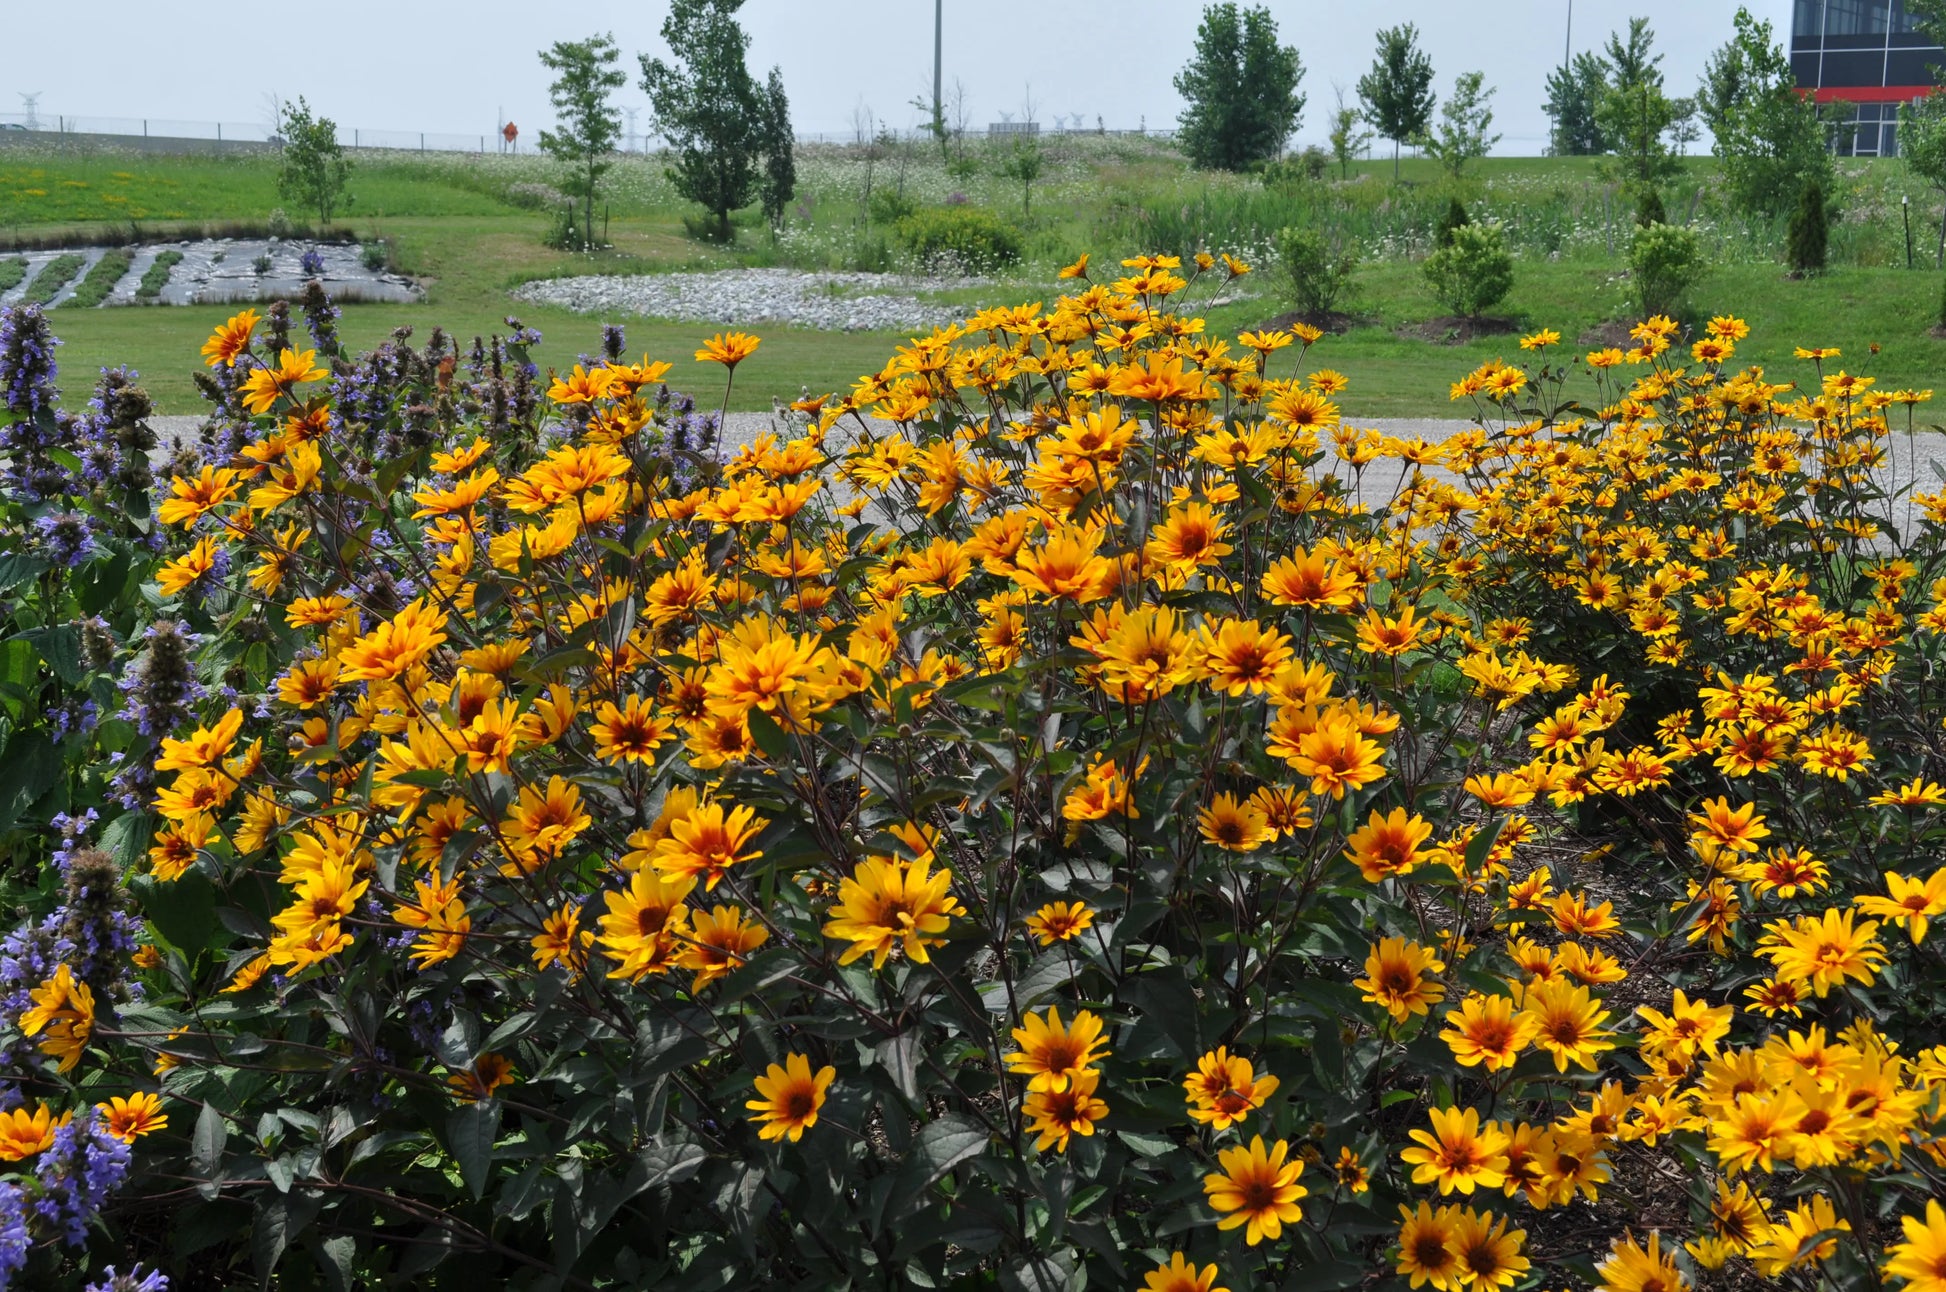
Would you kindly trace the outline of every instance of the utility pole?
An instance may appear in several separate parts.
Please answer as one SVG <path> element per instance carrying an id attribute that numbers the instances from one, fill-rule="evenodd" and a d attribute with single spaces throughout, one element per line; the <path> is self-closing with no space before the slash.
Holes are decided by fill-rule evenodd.
<path id="1" fill-rule="evenodd" d="M 1564 52 L 1563 69 L 1564 77 L 1569 74 L 1571 59 L 1572 7 L 1573 0 L 1568 0 L 1567 9 L 1567 24 L 1566 35 L 1564 39 Z"/>
<path id="2" fill-rule="evenodd" d="M 637 151 L 636 144 L 637 133 L 636 126 L 639 108 L 635 106 L 629 106 L 624 109 L 628 124 L 628 130 L 625 142 L 625 151 L 632 152 Z"/>
<path id="3" fill-rule="evenodd" d="M 935 0 L 935 51 L 932 107 L 935 130 L 943 135 L 942 71 L 943 65 L 943 0 Z"/>

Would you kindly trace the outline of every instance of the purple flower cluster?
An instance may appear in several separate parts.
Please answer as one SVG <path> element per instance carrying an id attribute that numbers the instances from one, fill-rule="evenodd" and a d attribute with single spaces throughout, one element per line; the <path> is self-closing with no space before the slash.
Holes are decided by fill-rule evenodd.
<path id="1" fill-rule="evenodd" d="M 33 1203 L 33 1212 L 60 1233 L 70 1247 L 85 1246 L 88 1228 L 109 1196 L 127 1177 L 131 1156 L 129 1145 L 105 1129 L 92 1109 L 85 1109 L 55 1131 L 53 1145 L 40 1155 L 34 1172 L 43 1192 Z"/>
<path id="2" fill-rule="evenodd" d="M 81 482 L 87 487 L 107 490 L 117 495 L 151 490 L 155 478 L 149 458 L 158 441 L 147 420 L 154 408 L 148 394 L 136 384 L 140 374 L 126 367 L 103 368 L 85 413 L 75 421 L 75 433 L 82 461 Z"/>
<path id="3" fill-rule="evenodd" d="M 326 270 L 322 256 L 316 247 L 306 249 L 300 259 L 300 267 L 302 274 L 308 278 L 321 278 Z"/>
<path id="4" fill-rule="evenodd" d="M 100 546 L 96 539 L 97 521 L 87 513 L 71 511 L 54 511 L 41 516 L 34 523 L 37 542 L 42 552 L 57 565 L 72 569 L 84 564 L 100 551 Z"/>
<path id="5" fill-rule="evenodd" d="M 51 457 L 54 450 L 73 447 L 73 419 L 61 419 L 55 412 L 59 393 L 53 382 L 58 369 L 52 353 L 58 344 L 39 305 L 20 305 L 0 309 L 0 410 L 12 416 L 8 424 L 0 427 L 0 454 L 10 458 L 4 481 L 23 501 L 36 502 L 62 493 L 69 482 L 68 471 Z"/>
<path id="6" fill-rule="evenodd" d="M 0 1289 L 4 1289 L 27 1261 L 31 1240 L 27 1230 L 25 1200 L 22 1190 L 11 1182 L 0 1182 Z"/>
<path id="7" fill-rule="evenodd" d="M 316 273 L 307 268 L 306 273 L 311 275 L 305 287 L 301 304 L 307 330 L 316 348 L 327 356 L 336 355 L 340 349 L 337 334 L 337 324 L 342 312 L 330 299 Z M 309 255 L 317 256 L 315 250 Z M 318 272 L 322 269 L 321 260 Z"/>
<path id="8" fill-rule="evenodd" d="M 103 1271 L 105 1279 L 85 1286 L 82 1292 L 167 1292 L 169 1281 L 166 1275 L 155 1269 L 144 1273 L 139 1262 L 126 1273 L 118 1273 L 114 1266 L 108 1266 Z"/>
<path id="9" fill-rule="evenodd" d="M 61 343 L 53 336 L 40 305 L 24 304 L 0 308 L 0 405 L 17 417 L 31 419 L 44 410 L 52 411 L 59 398 L 53 381 L 59 369 L 52 350 Z"/>

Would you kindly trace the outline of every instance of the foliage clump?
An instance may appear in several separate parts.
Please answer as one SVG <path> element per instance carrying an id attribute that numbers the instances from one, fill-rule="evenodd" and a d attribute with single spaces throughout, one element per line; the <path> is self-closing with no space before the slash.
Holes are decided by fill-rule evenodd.
<path id="1" fill-rule="evenodd" d="M 898 220 L 895 227 L 900 244 L 916 262 L 931 269 L 965 273 L 984 273 L 1019 263 L 1023 253 L 1023 243 L 1016 226 L 986 210 L 970 206 L 923 208 Z"/>
<path id="2" fill-rule="evenodd" d="M 1514 262 L 1498 224 L 1469 222 L 1451 230 L 1444 245 L 1439 247 L 1424 261 L 1424 273 L 1436 299 L 1452 314 L 1475 320 L 1504 299 L 1514 283 Z"/>
<path id="3" fill-rule="evenodd" d="M 1348 240 L 1335 240 L 1318 228 L 1288 225 L 1277 233 L 1274 244 L 1282 276 L 1295 309 L 1305 318 L 1322 323 L 1347 302 L 1355 282 L 1359 253 L 1356 245 Z"/>
<path id="4" fill-rule="evenodd" d="M 1634 309 L 1645 315 L 1682 315 L 1690 292 L 1709 267 L 1700 238 L 1692 228 L 1657 222 L 1636 229 L 1627 253 Z"/>

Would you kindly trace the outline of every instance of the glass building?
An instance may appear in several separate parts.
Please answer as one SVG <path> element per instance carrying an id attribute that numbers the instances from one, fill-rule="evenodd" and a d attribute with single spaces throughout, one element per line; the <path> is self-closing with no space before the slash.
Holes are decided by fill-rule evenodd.
<path id="1" fill-rule="evenodd" d="M 1896 156 L 1897 105 L 1932 92 L 1934 64 L 1946 65 L 1946 50 L 1918 31 L 1902 0 L 1795 0 L 1791 50 L 1794 77 L 1802 90 L 1815 96 L 1825 119 L 1834 125 L 1833 144 L 1840 156 Z"/>

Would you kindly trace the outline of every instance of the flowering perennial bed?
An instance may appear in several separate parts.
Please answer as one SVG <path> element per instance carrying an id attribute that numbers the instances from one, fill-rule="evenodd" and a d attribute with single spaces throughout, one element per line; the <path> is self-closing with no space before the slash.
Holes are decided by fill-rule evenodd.
<path id="1" fill-rule="evenodd" d="M 1941 843 L 1946 494 L 1921 495 L 1918 531 L 1895 533 L 1878 463 L 1930 392 L 1884 392 L 1808 350 L 1801 387 L 1734 365 L 1741 321 L 1643 322 L 1631 348 L 1568 359 L 1546 331 L 1454 386 L 1480 425 L 1441 444 L 1397 441 L 1342 421 L 1346 376 L 1311 364 L 1313 331 L 1206 336 L 1194 302 L 1245 266 L 1143 257 L 1055 302 L 989 310 L 910 344 L 847 393 L 794 404 L 785 428 L 721 460 L 704 419 L 611 329 L 600 354 L 542 377 L 531 334 L 343 354 L 329 305 L 236 316 L 207 345 L 210 432 L 155 479 L 134 375 L 107 372 L 85 413 L 59 412 L 46 322 L 19 308 L 0 324 L 7 636 L 0 644 L 0 840 L 23 923 L 1 957 L 0 1272 L 41 1285 L 350 1287 L 1125 1287 L 1167 1292 L 1401 1284 L 1458 1292 L 1564 1285 L 1644 1292 L 1751 1281 L 1946 1290 L 1946 1070 Z M 1353 501 L 1361 469 L 1382 457 L 1415 467 L 1379 506 Z M 759 343 L 728 333 L 699 351 L 734 375 Z M 1568 394 L 1586 368 L 1597 406 Z"/>

